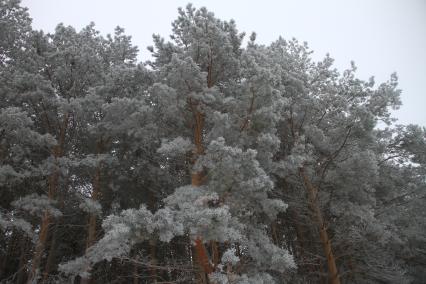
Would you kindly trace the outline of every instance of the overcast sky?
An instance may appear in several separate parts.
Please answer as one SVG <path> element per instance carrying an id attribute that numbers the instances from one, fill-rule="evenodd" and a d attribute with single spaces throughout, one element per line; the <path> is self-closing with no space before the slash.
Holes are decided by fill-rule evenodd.
<path id="1" fill-rule="evenodd" d="M 33 28 L 53 32 L 56 25 L 61 22 L 74 27 L 79 30 L 92 21 L 96 23 L 96 27 L 104 34 L 112 33 L 116 25 L 126 28 L 126 34 L 131 35 L 134 44 L 140 47 L 140 61 L 146 61 L 149 55 L 145 47 L 152 44 L 152 34 L 156 33 L 168 39 L 171 32 L 171 22 L 177 17 L 177 8 L 186 6 L 189 1 L 196 7 L 205 6 L 223 20 L 234 19 L 240 31 L 244 31 L 249 34 L 254 30 L 257 34 L 257 42 L 268 44 L 277 39 L 280 35 L 287 39 L 294 37 L 301 41 L 307 41 L 314 54 L 314 59 L 320 60 L 328 51 L 335 60 L 335 65 L 341 72 L 350 66 L 350 61 L 354 60 L 358 68 L 358 75 L 362 80 L 374 75 L 377 82 L 387 81 L 394 70 L 398 73 L 402 95 L 403 107 L 395 113 L 401 124 L 414 123 L 426 126 L 426 38 L 426 0 L 306 0 L 302 1 L 266 0 L 259 1 L 239 0 L 195 0 L 191 1 L 143 0 L 23 0 L 22 5 L 28 7 L 33 21 Z"/>

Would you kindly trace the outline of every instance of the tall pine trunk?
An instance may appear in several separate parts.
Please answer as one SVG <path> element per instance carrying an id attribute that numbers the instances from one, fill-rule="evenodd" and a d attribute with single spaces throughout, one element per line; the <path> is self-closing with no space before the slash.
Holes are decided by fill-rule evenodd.
<path id="1" fill-rule="evenodd" d="M 193 112 L 194 118 L 194 142 L 195 146 L 194 153 L 195 158 L 194 159 L 194 163 L 198 157 L 204 153 L 203 137 L 204 125 L 204 115 L 198 108 L 198 103 L 195 103 L 190 100 L 190 106 Z M 205 246 L 201 237 L 197 237 L 195 241 L 194 249 L 195 258 L 201 270 L 200 281 L 202 283 L 208 283 L 208 274 L 212 273 L 214 269 L 210 262 L 206 247 Z M 191 173 L 191 185 L 195 187 L 201 186 L 204 183 L 205 177 L 203 170 L 196 172 Z M 213 63 L 212 60 L 212 53 L 209 56 L 209 65 L 207 69 L 207 87 L 209 88 L 213 87 L 212 70 Z"/>
<path id="2" fill-rule="evenodd" d="M 195 241 L 194 250 L 196 260 L 199 266 L 202 271 L 202 275 L 200 277 L 200 283 L 207 283 L 207 275 L 214 271 L 213 270 L 207 252 L 206 248 L 201 237 L 197 237 Z M 195 155 L 194 162 L 198 156 L 204 154 L 204 148 L 202 142 L 202 138 L 204 122 L 204 118 L 202 113 L 197 110 L 195 110 L 194 116 L 195 120 L 194 133 Z M 195 187 L 202 186 L 204 179 L 204 175 L 202 171 L 193 172 L 191 176 L 191 185 Z M 196 105 L 192 108 L 196 109 Z"/>
<path id="3" fill-rule="evenodd" d="M 50 272 L 55 264 L 56 252 L 57 244 L 58 232 L 59 228 L 59 224 L 58 221 L 55 225 L 55 226 L 49 251 L 48 256 L 43 274 L 43 282 L 46 282 L 48 279 Z"/>
<path id="4" fill-rule="evenodd" d="M 55 224 L 53 231 L 53 234 L 47 259 L 44 272 L 43 275 L 43 282 L 49 281 L 48 280 L 48 278 L 50 273 L 57 263 L 55 263 L 56 257 L 57 256 L 58 238 L 60 230 L 60 227 L 63 221 L 62 216 Z M 64 204 L 64 195 L 60 194 L 58 197 L 60 205 L 60 209 L 63 210 L 65 205 Z M 68 179 L 67 177 L 64 188 L 68 188 Z"/>
<path id="5" fill-rule="evenodd" d="M 96 235 L 97 215 L 93 213 L 89 213 L 88 231 L 88 235 L 86 243 L 86 249 L 87 249 L 93 245 L 96 240 Z M 98 201 L 98 200 L 100 196 L 100 183 L 101 167 L 102 166 L 98 165 L 95 171 L 95 174 L 93 180 L 93 191 L 91 197 L 92 201 Z"/>
<path id="6" fill-rule="evenodd" d="M 28 283 L 33 283 L 37 276 L 37 270 L 39 269 L 41 260 L 44 252 L 48 234 L 49 227 L 52 221 L 52 217 L 47 210 L 42 217 L 40 228 L 39 238 L 36 245 L 32 261 L 30 272 L 28 279 Z M 53 151 L 53 158 L 54 156 L 56 167 L 58 164 L 57 159 L 63 156 L 64 152 L 65 140 L 66 133 L 69 120 L 69 113 L 66 113 L 63 118 L 62 125 L 60 125 L 58 141 L 58 144 L 54 146 Z M 51 175 L 48 180 L 48 199 L 54 200 L 58 191 L 58 187 L 60 172 L 57 168 Z"/>
<path id="7" fill-rule="evenodd" d="M 332 250 L 331 241 L 328 235 L 326 225 L 324 221 L 320 207 L 318 203 L 317 195 L 318 191 L 311 182 L 305 171 L 303 167 L 299 171 L 308 194 L 308 201 L 314 216 L 314 218 L 319 230 L 320 241 L 322 245 L 327 262 L 329 284 L 340 284 L 340 280 L 335 257 Z"/>
<path id="8" fill-rule="evenodd" d="M 86 242 L 86 251 L 96 242 L 96 238 L 97 230 L 96 232 L 97 220 L 97 215 L 93 213 L 89 213 L 88 230 L 88 234 Z M 95 172 L 92 183 L 92 190 L 91 199 L 95 202 L 99 200 L 101 193 L 100 179 L 101 179 L 101 165 L 100 161 L 96 167 Z M 96 143 L 96 150 L 97 154 L 101 154 L 103 146 L 103 142 L 102 139 Z M 81 280 L 81 284 L 90 283 L 90 277 L 83 277 Z M 89 268 L 86 269 L 89 270 Z"/>

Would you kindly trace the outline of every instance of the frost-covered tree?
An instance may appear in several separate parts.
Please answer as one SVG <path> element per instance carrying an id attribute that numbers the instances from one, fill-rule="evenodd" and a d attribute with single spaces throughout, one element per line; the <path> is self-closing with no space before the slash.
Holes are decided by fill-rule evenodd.
<path id="1" fill-rule="evenodd" d="M 333 66 L 333 59 L 329 56 L 318 62 L 312 61 L 307 44 L 281 38 L 269 45 L 258 44 L 254 32 L 243 45 L 244 34 L 238 31 L 234 21 L 221 21 L 205 8 L 196 9 L 191 5 L 179 10 L 177 19 L 173 22 L 170 42 L 154 34 L 151 61 L 137 63 L 138 50 L 119 26 L 112 35 L 102 36 L 92 23 L 80 31 L 60 24 L 52 35 L 32 30 L 29 15 L 17 0 L 0 1 L 0 281 L 15 283 L 153 283 L 158 282 L 215 283 L 422 283 L 424 276 L 425 217 L 426 131 L 421 126 L 396 124 L 389 111 L 401 105 L 396 74 L 387 82 L 377 85 L 372 77 L 369 81 L 357 80 L 355 64 L 341 74 Z"/>
<path id="2" fill-rule="evenodd" d="M 221 22 L 205 9 L 196 10 L 189 5 L 185 11 L 180 9 L 180 17 L 174 23 L 174 43 L 164 44 L 162 39 L 155 37 L 156 47 L 153 55 L 157 60 L 151 64 L 158 75 L 158 83 L 150 90 L 152 98 L 155 102 L 153 106 L 166 121 L 156 121 L 161 129 L 162 143 L 157 152 L 166 159 L 160 167 L 166 172 L 170 170 L 168 164 L 177 158 L 189 159 L 186 165 L 190 178 L 190 185 L 181 187 L 165 199 L 165 207 L 154 214 L 154 218 L 163 218 L 163 209 L 173 213 L 176 224 L 183 228 L 175 231 L 177 235 L 186 234 L 193 245 L 194 255 L 203 274 L 225 275 L 231 273 L 230 266 L 226 272 L 220 260 L 224 248 L 230 246 L 238 246 L 247 263 L 238 268 L 249 277 L 255 277 L 259 273 L 265 277 L 267 270 L 282 272 L 294 267 L 292 258 L 286 250 L 275 246 L 265 229 L 278 213 L 285 210 L 286 206 L 282 201 L 270 198 L 268 194 L 273 190 L 273 182 L 257 160 L 256 144 L 247 142 L 245 136 L 239 137 L 245 129 L 254 107 L 241 104 L 242 109 L 230 110 L 223 107 L 238 95 L 252 97 L 252 88 L 244 76 L 256 77 L 256 70 L 242 60 L 250 60 L 246 54 L 243 59 L 240 46 L 243 35 L 239 35 L 233 23 Z M 119 240 L 129 238 L 129 242 L 140 242 L 145 239 L 136 236 L 131 227 L 122 232 L 126 233 Z M 85 261 L 95 262 L 103 252 L 111 253 L 110 250 L 97 252 L 93 249 Z M 263 112 L 267 112 L 269 107 L 274 112 L 275 103 L 270 99 L 265 104 Z M 274 133 L 274 124 L 263 126 L 266 137 L 268 132 Z M 166 231 L 167 237 L 158 232 L 160 240 L 170 240 L 170 232 Z M 266 85 L 265 96 L 272 96 L 272 91 Z M 210 244 L 212 253 L 211 260 L 207 253 L 207 244 Z M 243 63 L 247 74 L 240 74 L 240 67 Z M 228 124 L 230 129 L 220 130 L 224 123 Z M 113 252 L 121 254 L 127 251 L 113 249 Z M 205 275 L 201 275 L 201 281 L 207 281 Z M 147 234 L 142 223 L 143 236 Z M 243 118 L 239 117 L 240 113 L 244 113 Z M 223 72 L 231 72 L 228 76 Z M 167 54 L 173 49 L 173 54 Z M 169 106 L 172 101 L 175 106 Z M 110 238 L 109 232 L 105 238 Z M 71 266 L 76 267 L 74 261 Z M 232 92 L 238 90 L 237 94 Z"/>

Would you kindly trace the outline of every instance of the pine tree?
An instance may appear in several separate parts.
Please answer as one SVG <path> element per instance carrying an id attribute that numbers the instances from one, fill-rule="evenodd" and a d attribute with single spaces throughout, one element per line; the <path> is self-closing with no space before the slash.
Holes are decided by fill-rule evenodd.
<path id="1" fill-rule="evenodd" d="M 28 13 L 17 0 L 0 1 L 0 281 L 17 283 L 112 282 L 153 283 L 160 282 L 207 283 L 423 283 L 425 217 L 423 213 L 426 165 L 426 130 L 418 125 L 397 125 L 390 112 L 401 105 L 397 76 L 393 73 L 387 82 L 377 85 L 372 77 L 369 81 L 357 80 L 355 64 L 340 74 L 333 66 L 333 59 L 328 55 L 321 61 L 313 62 L 308 44 L 281 38 L 269 45 L 258 44 L 254 32 L 243 45 L 245 34 L 238 31 L 234 21 L 221 21 L 205 8 L 196 9 L 191 5 L 178 10 L 178 17 L 172 24 L 171 42 L 155 34 L 151 45 L 152 61 L 137 63 L 137 49 L 121 27 L 117 27 L 112 35 L 102 36 L 91 23 L 80 31 L 59 24 L 52 35 L 32 30 Z"/>

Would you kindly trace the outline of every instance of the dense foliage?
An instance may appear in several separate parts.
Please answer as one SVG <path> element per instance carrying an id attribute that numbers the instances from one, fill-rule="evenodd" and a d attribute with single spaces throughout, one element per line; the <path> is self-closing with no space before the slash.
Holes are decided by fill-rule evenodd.
<path id="1" fill-rule="evenodd" d="M 396 75 L 392 74 L 388 82 L 376 85 L 373 78 L 368 81 L 356 79 L 354 66 L 340 74 L 333 66 L 333 60 L 328 56 L 319 62 L 312 61 L 307 44 L 280 38 L 268 46 L 257 44 L 255 34 L 243 45 L 244 34 L 238 31 L 234 22 L 220 20 L 204 8 L 179 9 L 170 42 L 155 34 L 151 62 L 137 63 L 138 50 L 118 26 L 112 35 L 102 36 L 92 23 L 80 31 L 60 24 L 52 35 L 33 30 L 29 16 L 18 0 L 0 0 L 0 281 L 7 283 L 374 283 L 421 283 L 426 275 L 426 128 L 414 125 L 398 125 L 390 112 L 401 105 Z"/>

